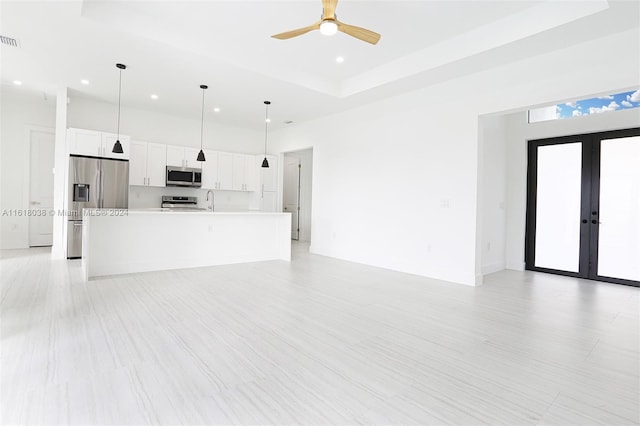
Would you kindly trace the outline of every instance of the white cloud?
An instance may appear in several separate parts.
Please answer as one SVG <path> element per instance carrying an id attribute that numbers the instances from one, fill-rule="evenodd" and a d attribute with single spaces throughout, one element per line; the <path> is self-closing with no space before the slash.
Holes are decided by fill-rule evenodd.
<path id="1" fill-rule="evenodd" d="M 640 90 L 637 90 L 629 96 L 627 96 L 627 100 L 631 101 L 632 102 L 640 102 Z"/>
<path id="2" fill-rule="evenodd" d="M 611 95 L 606 95 L 608 96 L 602 96 L 597 98 L 600 99 L 606 99 L 610 100 L 615 98 Z"/>
<path id="3" fill-rule="evenodd" d="M 574 117 L 582 116 L 583 115 L 581 111 L 576 109 L 577 110 L 573 110 L 572 115 Z"/>
<path id="4" fill-rule="evenodd" d="M 568 102 L 566 103 L 565 104 L 565 105 L 572 108 L 576 108 L 577 105 L 576 102 Z"/>
<path id="5" fill-rule="evenodd" d="M 626 107 L 633 107 L 633 104 L 630 102 L 626 100 L 625 100 L 621 102 L 622 105 Z"/>
<path id="6" fill-rule="evenodd" d="M 605 105 L 601 107 L 590 107 L 589 110 L 589 114 L 596 114 L 604 112 L 613 111 L 614 111 L 619 108 L 619 104 L 618 104 L 614 101 L 612 101 L 609 105 Z"/>

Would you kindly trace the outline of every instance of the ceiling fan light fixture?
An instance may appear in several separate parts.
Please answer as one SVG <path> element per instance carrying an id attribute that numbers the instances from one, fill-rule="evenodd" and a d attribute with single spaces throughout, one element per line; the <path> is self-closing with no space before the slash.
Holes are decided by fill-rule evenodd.
<path id="1" fill-rule="evenodd" d="M 320 28 L 320 33 L 326 36 L 330 36 L 336 34 L 338 31 L 338 27 L 337 23 L 333 20 L 325 20 L 321 23 Z"/>

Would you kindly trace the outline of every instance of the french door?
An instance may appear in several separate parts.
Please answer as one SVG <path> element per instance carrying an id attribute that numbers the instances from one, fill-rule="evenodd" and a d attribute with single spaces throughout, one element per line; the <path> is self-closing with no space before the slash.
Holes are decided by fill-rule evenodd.
<path id="1" fill-rule="evenodd" d="M 525 258 L 526 269 L 629 285 L 640 286 L 640 128 L 528 141 L 528 186 Z"/>

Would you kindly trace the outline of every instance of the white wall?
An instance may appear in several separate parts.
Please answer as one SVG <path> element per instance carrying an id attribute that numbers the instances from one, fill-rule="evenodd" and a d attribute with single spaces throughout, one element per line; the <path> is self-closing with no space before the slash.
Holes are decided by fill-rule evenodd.
<path id="1" fill-rule="evenodd" d="M 481 255 L 481 271 L 483 275 L 502 270 L 505 266 L 506 203 L 507 193 L 507 138 L 504 120 L 503 116 L 482 116 L 479 121 L 479 152 L 481 168 L 480 173 L 478 197 L 482 198 L 482 209 L 478 212 L 481 234 L 479 251 Z"/>
<path id="2" fill-rule="evenodd" d="M 0 92 L 0 169 L 0 248 L 4 249 L 17 248 L 25 248 L 29 246 L 29 221 L 27 216 L 11 216 L 1 215 L 2 211 L 15 210 L 27 210 L 29 206 L 29 184 L 30 144 L 27 131 L 28 126 L 39 126 L 53 129 L 55 125 L 55 99 L 45 100 L 42 95 L 24 94 L 15 89 L 8 89 L 2 88 Z"/>
<path id="3" fill-rule="evenodd" d="M 531 140 L 562 136 L 636 127 L 640 127 L 640 109 L 625 110 L 571 118 L 571 119 L 554 120 L 528 124 L 526 110 L 504 116 L 505 131 L 508 139 L 507 150 L 507 183 L 508 187 L 506 235 L 506 265 L 507 269 L 524 270 L 524 256 L 526 213 L 527 142 Z"/>
<path id="4" fill-rule="evenodd" d="M 628 31 L 617 34 L 405 94 L 363 107 L 305 123 L 296 124 L 275 133 L 273 147 L 282 152 L 313 146 L 314 151 L 312 251 L 320 254 L 470 285 L 478 283 L 481 275 L 481 250 L 482 226 L 476 224 L 476 211 L 483 212 L 485 199 L 478 196 L 478 169 L 478 116 L 490 113 L 518 110 L 527 105 L 537 105 L 639 85 L 638 31 Z"/>
<path id="5" fill-rule="evenodd" d="M 136 140 L 166 144 L 200 147 L 200 118 L 189 119 L 170 115 L 154 111 L 123 107 L 121 111 L 121 119 L 120 132 Z M 264 133 L 246 129 L 227 126 L 207 121 L 204 128 L 204 148 L 208 149 L 251 154 L 259 154 L 263 151 Z M 96 130 L 115 133 L 117 128 L 117 105 L 76 97 L 72 97 L 68 106 L 68 127 Z"/>
<path id="6" fill-rule="evenodd" d="M 306 150 L 297 151 L 285 154 L 285 157 L 291 157 L 299 159 L 301 164 L 300 175 L 300 226 L 299 241 L 311 242 L 312 201 L 313 162 L 313 149 L 304 149 Z"/>

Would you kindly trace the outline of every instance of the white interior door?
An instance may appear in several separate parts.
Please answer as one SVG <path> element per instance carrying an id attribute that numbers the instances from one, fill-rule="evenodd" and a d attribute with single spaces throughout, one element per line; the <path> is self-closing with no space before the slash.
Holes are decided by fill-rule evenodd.
<path id="1" fill-rule="evenodd" d="M 33 130 L 29 132 L 30 138 L 30 208 L 32 213 L 29 219 L 29 246 L 52 246 L 53 216 L 48 213 L 53 207 L 53 178 L 55 135 L 53 130 Z"/>
<path id="2" fill-rule="evenodd" d="M 283 199 L 283 211 L 291 213 L 292 224 L 291 229 L 292 234 L 291 238 L 295 240 L 299 240 L 299 218 L 300 172 L 300 160 L 297 158 L 289 157 L 285 157 Z"/>

